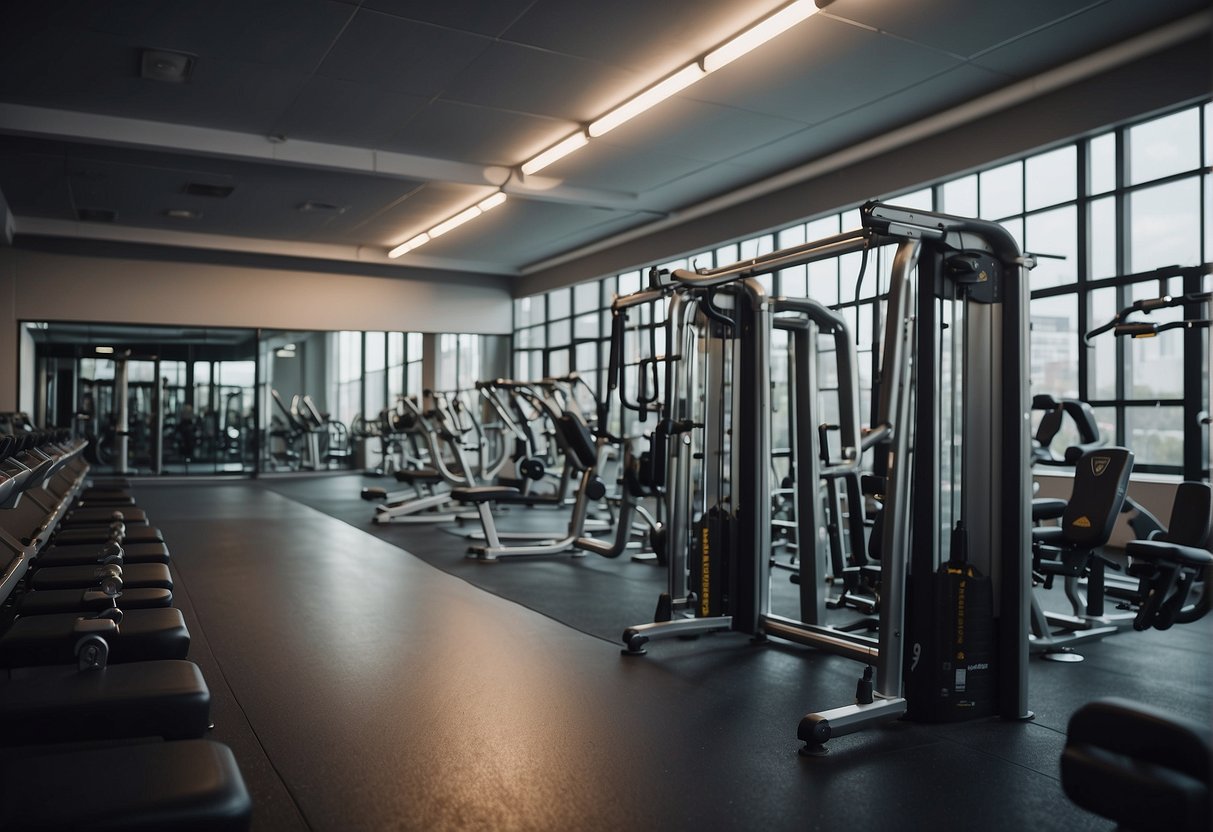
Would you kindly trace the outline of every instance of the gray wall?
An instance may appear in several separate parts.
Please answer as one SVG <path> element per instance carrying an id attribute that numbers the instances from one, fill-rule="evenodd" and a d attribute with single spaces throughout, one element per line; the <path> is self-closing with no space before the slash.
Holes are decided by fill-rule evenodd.
<path id="1" fill-rule="evenodd" d="M 491 279 L 481 284 L 457 283 L 200 263 L 170 262 L 51 254 L 38 251 L 0 248 L 0 410 L 13 410 L 18 404 L 19 320 L 43 320 L 275 328 L 298 330 L 389 330 L 510 334 L 513 314 L 507 285 Z"/>

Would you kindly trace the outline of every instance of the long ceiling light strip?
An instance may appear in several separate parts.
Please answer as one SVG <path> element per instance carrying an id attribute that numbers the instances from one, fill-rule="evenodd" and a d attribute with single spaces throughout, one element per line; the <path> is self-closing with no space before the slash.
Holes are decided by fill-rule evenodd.
<path id="1" fill-rule="evenodd" d="M 658 82 L 522 164 L 520 168 L 523 175 L 532 175 L 587 145 L 591 139 L 600 137 L 765 43 L 818 12 L 818 0 L 796 0 L 788 5 Z M 388 258 L 396 258 L 415 249 L 492 209 L 506 200 L 506 193 L 499 192 L 438 224 L 389 251 Z M 821 0 L 822 7 L 832 0 Z"/>
<path id="2" fill-rule="evenodd" d="M 507 199 L 507 195 L 503 191 L 499 191 L 475 204 L 392 249 L 388 253 L 388 257 L 394 259 L 408 252 L 413 250 L 504 203 Z"/>

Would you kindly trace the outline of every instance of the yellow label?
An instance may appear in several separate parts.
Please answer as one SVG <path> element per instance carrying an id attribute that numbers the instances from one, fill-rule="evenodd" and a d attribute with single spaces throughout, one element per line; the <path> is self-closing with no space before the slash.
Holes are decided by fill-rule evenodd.
<path id="1" fill-rule="evenodd" d="M 705 617 L 709 616 L 710 604 L 709 590 L 710 584 L 710 563 L 709 534 L 706 525 L 701 532 L 701 567 L 700 616 Z"/>
<path id="2" fill-rule="evenodd" d="M 1075 520 L 1072 524 L 1074 527 L 1085 528 L 1091 528 L 1092 524 L 1088 517 L 1082 516 Z"/>

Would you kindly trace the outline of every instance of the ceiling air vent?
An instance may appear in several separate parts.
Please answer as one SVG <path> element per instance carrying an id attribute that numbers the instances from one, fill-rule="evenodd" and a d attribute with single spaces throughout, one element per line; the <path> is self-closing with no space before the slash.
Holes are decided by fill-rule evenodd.
<path id="1" fill-rule="evenodd" d="M 114 222 L 116 218 L 116 211 L 111 209 L 91 208 L 77 208 L 78 217 L 81 221 L 94 222 Z"/>
<path id="2" fill-rule="evenodd" d="M 189 183 L 184 188 L 183 192 L 190 195 L 217 198 L 227 198 L 234 190 L 234 186 L 226 185 L 217 185 L 201 183 Z"/>
<path id="3" fill-rule="evenodd" d="M 330 213 L 341 214 L 345 212 L 348 206 L 343 206 L 312 200 L 308 200 L 296 206 L 298 211 L 305 212 Z"/>
<path id="4" fill-rule="evenodd" d="M 187 53 L 155 49 L 144 49 L 141 54 L 140 74 L 142 78 L 172 83 L 185 83 L 189 81 L 192 74 L 196 56 Z"/>

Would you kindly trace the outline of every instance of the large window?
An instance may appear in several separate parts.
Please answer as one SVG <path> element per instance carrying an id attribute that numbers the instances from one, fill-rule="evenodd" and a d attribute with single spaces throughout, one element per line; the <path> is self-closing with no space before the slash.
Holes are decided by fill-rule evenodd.
<path id="1" fill-rule="evenodd" d="M 1038 264 L 1031 272 L 1031 382 L 1033 392 L 1091 401 L 1107 440 L 1133 447 L 1138 471 L 1201 476 L 1203 438 L 1184 434 L 1208 400 L 1208 340 L 1173 329 L 1153 339 L 1126 340 L 1104 335 L 1085 345 L 1082 335 L 1136 299 L 1210 290 L 1209 264 L 1213 257 L 1213 107 L 1205 102 L 955 176 L 913 192 L 887 195 L 888 202 L 1001 222 Z M 646 268 L 515 301 L 514 372 L 523 380 L 574 371 L 597 381 L 605 365 L 611 296 L 638 291 L 646 281 Z M 863 390 L 870 391 L 875 345 L 891 263 L 890 251 L 871 251 L 860 281 L 862 254 L 786 269 L 762 280 L 774 294 L 811 296 L 844 311 L 858 335 Z M 757 237 L 723 243 L 711 250 L 661 267 L 715 267 L 859 226 L 855 209 L 818 217 Z M 631 316 L 625 359 L 637 360 L 659 345 L 645 333 L 660 322 L 642 307 Z M 1174 308 L 1151 317 L 1160 322 L 1184 313 Z M 868 413 L 871 394 L 865 391 L 864 408 Z"/>

